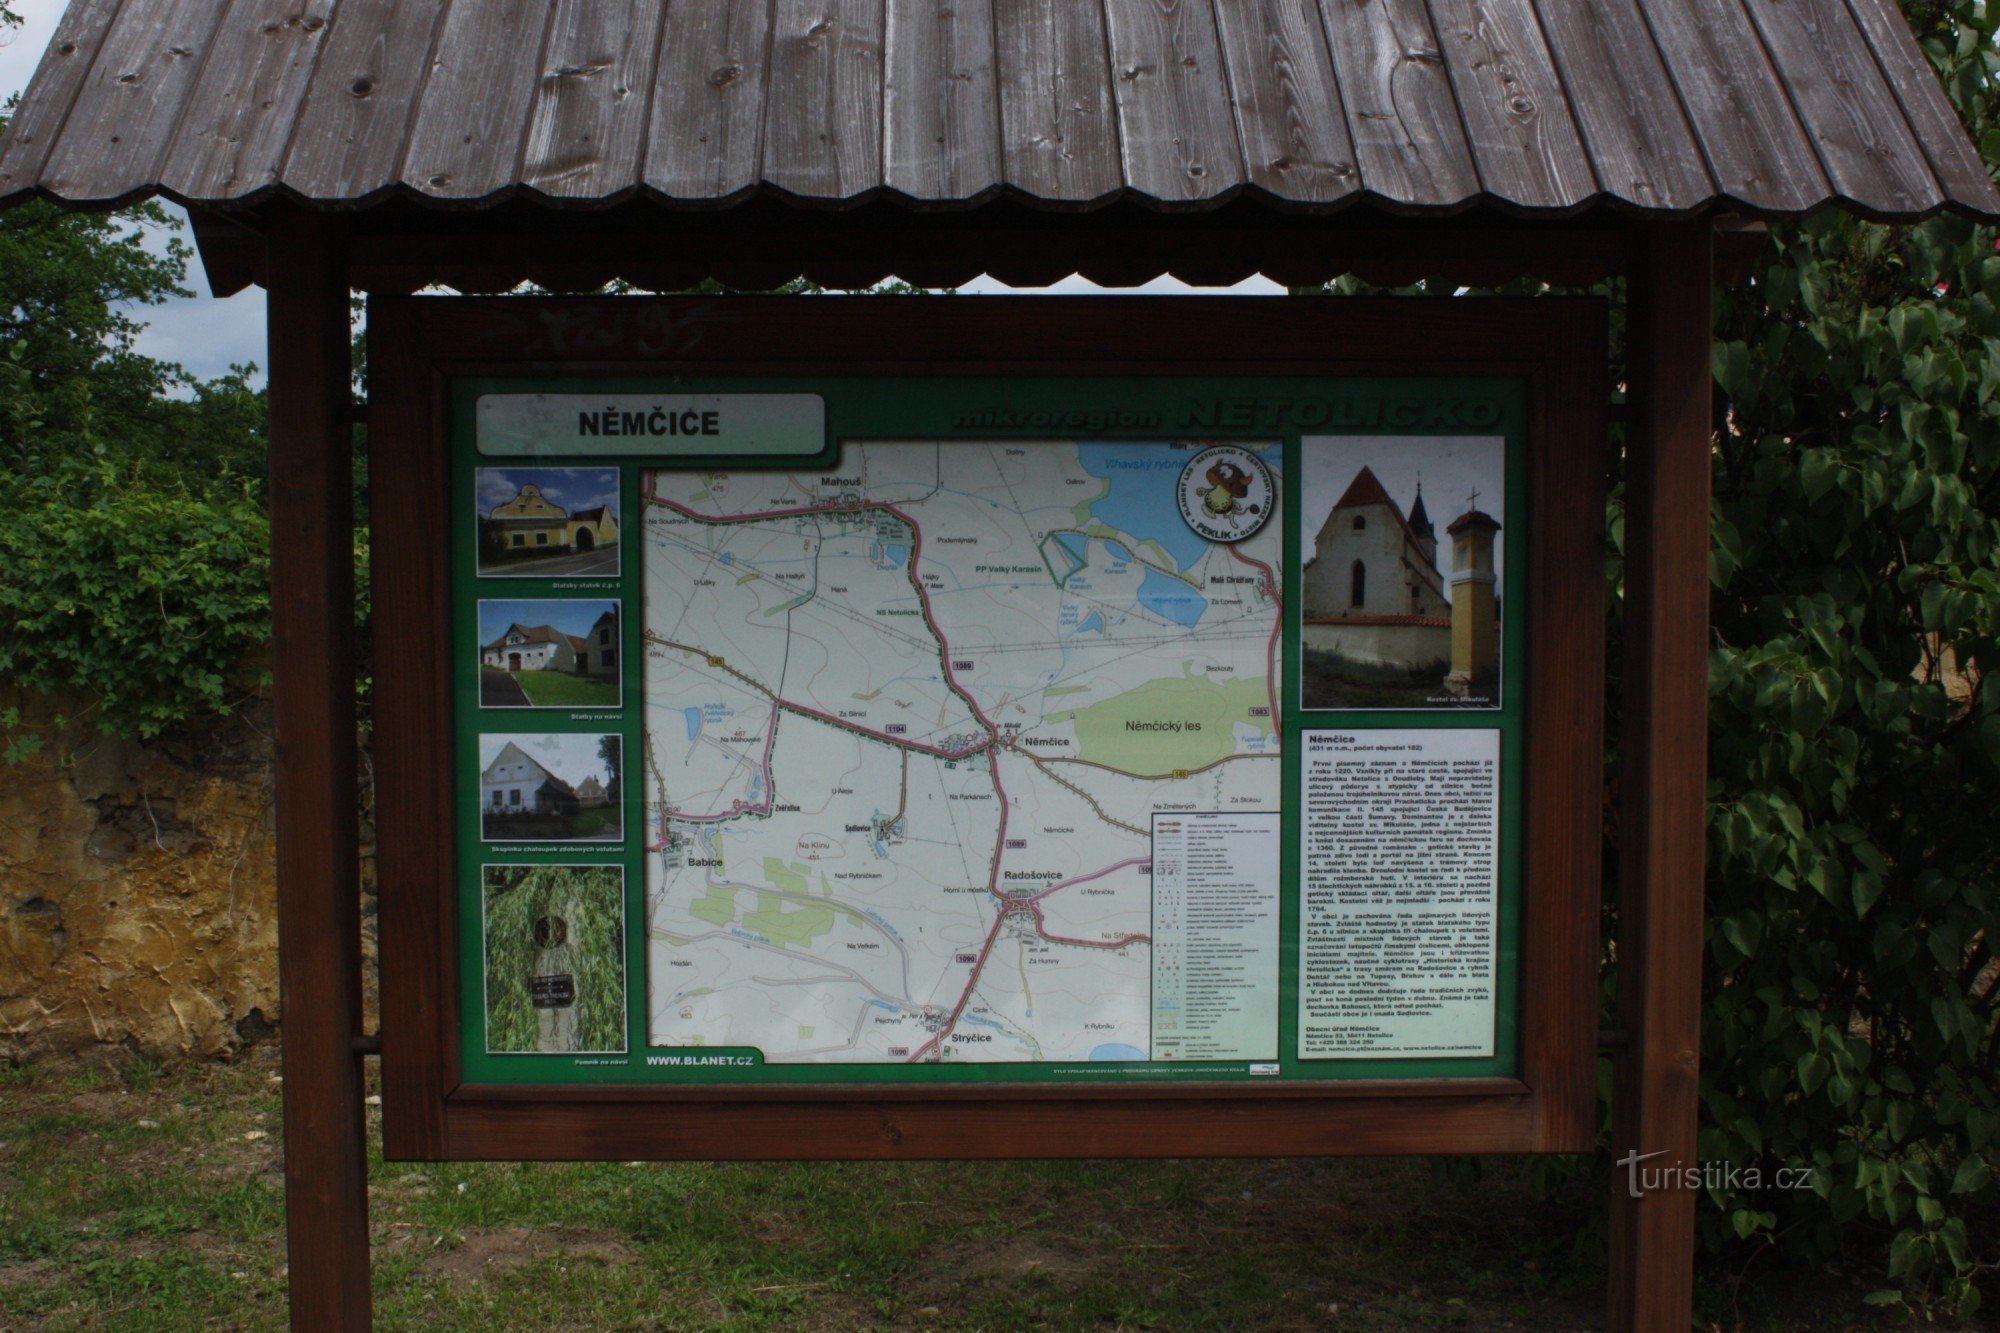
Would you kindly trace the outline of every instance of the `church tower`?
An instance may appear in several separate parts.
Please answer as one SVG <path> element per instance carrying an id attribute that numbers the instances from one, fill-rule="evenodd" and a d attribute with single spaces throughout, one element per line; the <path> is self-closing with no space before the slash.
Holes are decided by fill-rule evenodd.
<path id="1" fill-rule="evenodd" d="M 1446 689 L 1455 696 L 1490 695 L 1498 668 L 1498 629 L 1493 540 L 1501 524 L 1469 503 L 1468 510 L 1449 525 L 1446 533 L 1452 538 L 1451 607 L 1451 669 L 1445 680 Z"/>
<path id="2" fill-rule="evenodd" d="M 1422 493 L 1422 482 L 1419 474 L 1414 502 L 1407 521 L 1410 528 L 1417 541 L 1427 567 L 1436 568 L 1437 542 L 1434 526 L 1428 516 Z"/>

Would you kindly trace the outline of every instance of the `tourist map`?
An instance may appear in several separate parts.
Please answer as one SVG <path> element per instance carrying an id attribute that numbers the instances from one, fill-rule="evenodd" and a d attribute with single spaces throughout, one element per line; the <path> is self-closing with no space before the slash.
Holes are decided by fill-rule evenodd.
<path id="1" fill-rule="evenodd" d="M 808 472 L 655 470 L 640 473 L 643 580 L 643 750 L 631 776 L 644 788 L 649 1043 L 661 1060 L 727 1047 L 775 1063 L 1077 1062 L 1276 1058 L 1276 863 L 1248 878 L 1268 887 L 1270 921 L 1188 923 L 1186 904 L 1156 889 L 1156 839 L 1183 839 L 1196 820 L 1233 820 L 1230 846 L 1277 845 L 1281 526 L 1275 517 L 1242 542 L 1214 542 L 1192 530 L 1176 503 L 1184 469 L 1202 442 L 848 442 L 836 467 Z M 1237 1015 L 1185 1040 L 1176 1017 L 1203 997 L 1180 994 L 1173 932 L 1207 929 L 1211 941 L 1245 928 L 1239 983 L 1269 999 L 1207 1007 Z M 1175 875 L 1207 853 L 1175 840 Z M 1252 446 L 1275 474 L 1281 451 Z"/>

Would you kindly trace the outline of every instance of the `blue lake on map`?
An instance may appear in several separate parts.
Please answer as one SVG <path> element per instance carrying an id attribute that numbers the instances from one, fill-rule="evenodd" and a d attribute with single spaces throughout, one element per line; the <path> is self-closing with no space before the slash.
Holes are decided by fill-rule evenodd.
<path id="1" fill-rule="evenodd" d="M 698 738 L 702 725 L 702 708 L 695 706 L 683 708 L 687 739 L 691 742 Z"/>
<path id="2" fill-rule="evenodd" d="M 1207 598 L 1199 591 L 1182 581 L 1148 568 L 1136 594 L 1139 604 L 1146 610 L 1184 627 L 1192 627 L 1198 623 L 1208 606 Z"/>
<path id="3" fill-rule="evenodd" d="M 1148 1057 L 1146 1052 L 1129 1044 L 1119 1043 L 1104 1043 L 1094 1047 L 1087 1058 L 1092 1061 L 1145 1061 Z"/>
<path id="4" fill-rule="evenodd" d="M 1189 454 L 1157 444 L 1135 443 L 1080 443 L 1077 447 L 1081 466 L 1092 476 L 1110 483 L 1106 494 L 1091 504 L 1091 516 L 1141 541 L 1155 541 L 1183 571 L 1202 559 L 1210 544 L 1187 525 L 1178 511 L 1177 490 L 1179 475 Z"/>

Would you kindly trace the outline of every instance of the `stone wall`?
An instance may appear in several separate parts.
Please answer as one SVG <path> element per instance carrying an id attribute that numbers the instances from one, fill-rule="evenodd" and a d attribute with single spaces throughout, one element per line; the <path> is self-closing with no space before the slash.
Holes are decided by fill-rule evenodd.
<path id="1" fill-rule="evenodd" d="M 0 750 L 12 745 L 17 761 L 0 764 L 0 1059 L 113 1044 L 155 1055 L 223 1055 L 269 1032 L 278 1019 L 273 809 L 268 709 L 261 704 L 187 734 L 141 743 L 104 736 L 57 701 L 0 695 L 0 712 L 17 707 L 21 725 L 0 733 Z M 24 737 L 40 748 L 19 757 Z"/>

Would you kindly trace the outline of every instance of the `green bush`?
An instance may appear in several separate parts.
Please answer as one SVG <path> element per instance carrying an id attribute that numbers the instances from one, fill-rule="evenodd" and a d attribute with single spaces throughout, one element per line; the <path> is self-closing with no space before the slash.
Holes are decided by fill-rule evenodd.
<path id="1" fill-rule="evenodd" d="M 1746 1163 L 1817 1163 L 1817 1192 L 1718 1197 L 1710 1240 L 1772 1238 L 1816 1255 L 1873 1230 L 1888 1239 L 1887 1270 L 1902 1288 L 1968 1311 L 1977 1301 L 1970 1219 L 1993 1200 L 2000 1127 L 2000 997 L 1991 945 L 2000 924 L 2000 842 L 1991 819 L 2000 790 L 2000 700 L 1983 686 L 1982 667 L 2000 660 L 2000 307 L 2000 265 L 1990 232 L 1951 218 L 1895 229 L 1828 217 L 1775 234 L 1752 284 L 1722 299 L 1715 352 L 1719 404 L 1714 507 L 1711 799 L 1704 1156 Z"/>
<path id="2" fill-rule="evenodd" d="M 1951 217 L 1895 228 L 1829 215 L 1774 230 L 1748 284 L 1723 292 L 1718 305 L 1707 969 L 1703 1060 L 1703 1158 L 1763 1166 L 1818 1165 L 1812 1191 L 1719 1191 L 1702 1219 L 1711 1251 L 1779 1247 L 1805 1259 L 1854 1250 L 1883 1264 L 1893 1285 L 1877 1299 L 1927 1301 L 1967 1314 L 1978 1305 L 1977 1271 L 1995 1260 L 1990 1222 L 2000 1150 L 2000 834 L 2000 702 L 1982 676 L 2000 657 L 2000 261 L 1993 231 Z M 1915 3 L 1906 6 L 1963 114 L 1994 157 L 1994 10 Z"/>
<path id="3" fill-rule="evenodd" d="M 0 625 L 0 680 L 34 691 L 83 700 L 104 730 L 145 737 L 193 717 L 226 711 L 260 684 L 268 626 L 269 527 L 258 486 L 246 479 L 201 490 L 98 465 L 66 465 L 55 477 L 15 481 L 13 503 L 0 509 Z"/>

